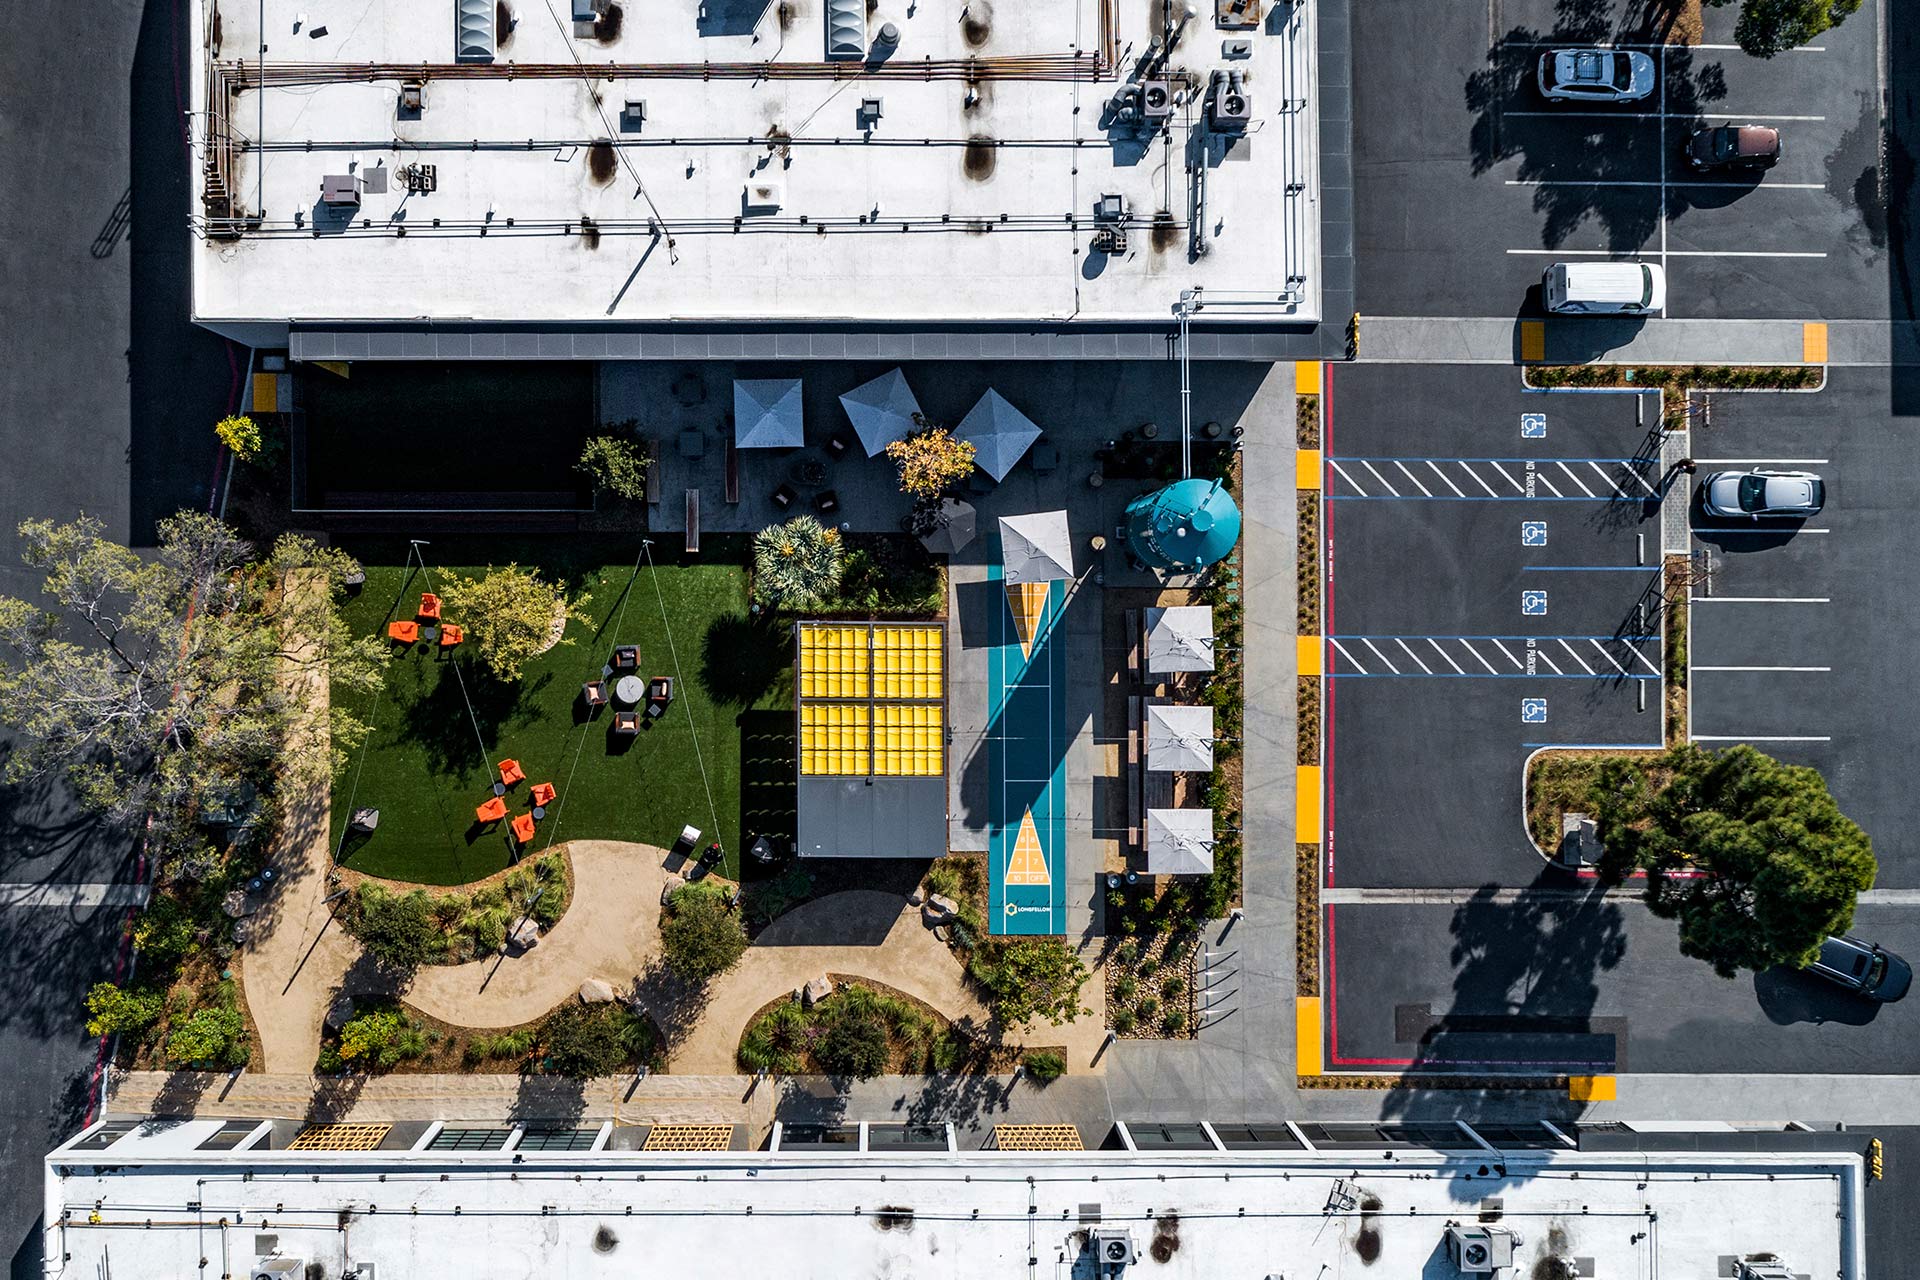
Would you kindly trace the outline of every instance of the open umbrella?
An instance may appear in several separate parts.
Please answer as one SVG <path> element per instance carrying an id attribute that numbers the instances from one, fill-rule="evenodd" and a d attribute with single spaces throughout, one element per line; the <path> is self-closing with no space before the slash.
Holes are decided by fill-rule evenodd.
<path id="1" fill-rule="evenodd" d="M 977 514 L 971 503 L 947 497 L 941 501 L 933 518 L 935 522 L 931 530 L 920 535 L 920 541 L 928 552 L 934 554 L 953 555 L 971 543 L 977 535 Z"/>
<path id="2" fill-rule="evenodd" d="M 973 443 L 976 451 L 975 463 L 996 481 L 1002 480 L 1042 433 L 1037 426 L 996 391 L 989 389 L 956 427 L 956 437 Z"/>
<path id="3" fill-rule="evenodd" d="M 734 437 L 737 448 L 797 448 L 805 444 L 800 379 L 795 379 L 734 380 Z"/>
<path id="4" fill-rule="evenodd" d="M 1211 607 L 1205 606 L 1175 606 L 1146 609 L 1147 643 L 1147 670 L 1154 673 L 1214 671 L 1214 630 Z"/>
<path id="5" fill-rule="evenodd" d="M 1147 708 L 1147 768 L 1159 772 L 1208 772 L 1213 768 L 1213 710 L 1212 706 L 1152 705 Z"/>
<path id="6" fill-rule="evenodd" d="M 1210 873 L 1213 867 L 1213 811 L 1207 808 L 1180 808 L 1176 809 L 1148 809 L 1147 814 L 1147 870 L 1149 874 L 1185 875 Z"/>
<path id="7" fill-rule="evenodd" d="M 1039 632 L 1050 590 L 1049 582 L 1073 578 L 1070 534 L 1065 510 L 999 518 L 1004 588 L 1016 625 L 1016 633 L 1024 654 L 1030 657 L 1033 642 Z"/>
<path id="8" fill-rule="evenodd" d="M 921 410 L 918 402 L 900 369 L 896 368 L 840 396 L 840 402 L 869 457 L 880 454 L 888 443 L 905 437 L 915 429 Z"/>

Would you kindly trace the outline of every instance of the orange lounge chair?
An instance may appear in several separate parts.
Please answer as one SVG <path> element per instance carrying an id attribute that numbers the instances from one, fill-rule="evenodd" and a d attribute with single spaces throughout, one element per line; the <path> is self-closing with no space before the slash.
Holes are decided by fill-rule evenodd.
<path id="1" fill-rule="evenodd" d="M 388 625 L 387 633 L 390 640 L 409 645 L 415 643 L 419 638 L 419 627 L 416 621 L 394 621 Z"/>
<path id="2" fill-rule="evenodd" d="M 507 807 L 505 800 L 495 796 L 476 808 L 476 816 L 478 821 L 482 823 L 495 823 L 506 817 Z"/>
<path id="3" fill-rule="evenodd" d="M 456 646 L 464 640 L 464 632 L 462 627 L 456 624 L 442 624 L 439 637 L 439 644 L 442 649 Z"/>
<path id="4" fill-rule="evenodd" d="M 429 592 L 421 595 L 417 617 L 438 622 L 441 616 L 441 600 L 436 594 Z"/>
<path id="5" fill-rule="evenodd" d="M 525 775 L 519 763 L 511 758 L 499 762 L 499 771 L 501 782 L 509 788 L 525 780 Z"/>
<path id="6" fill-rule="evenodd" d="M 541 807 L 551 805 L 556 797 L 557 793 L 553 784 L 544 782 L 539 784 L 534 784 L 531 790 L 531 800 L 533 805 Z"/>
<path id="7" fill-rule="evenodd" d="M 516 840 L 523 845 L 531 842 L 535 835 L 535 821 L 531 814 L 519 814 L 514 817 L 510 825 L 513 834 Z"/>

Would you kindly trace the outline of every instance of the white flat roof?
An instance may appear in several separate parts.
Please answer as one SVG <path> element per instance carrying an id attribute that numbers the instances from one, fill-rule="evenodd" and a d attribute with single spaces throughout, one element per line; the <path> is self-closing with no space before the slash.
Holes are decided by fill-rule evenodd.
<path id="1" fill-rule="evenodd" d="M 626 0 L 617 40 L 575 34 L 568 0 L 514 0 L 519 22 L 491 64 L 454 63 L 454 2 L 333 7 L 296 0 L 221 5 L 217 56 L 208 58 L 208 0 L 195 0 L 193 218 L 203 234 L 211 227 L 201 200 L 217 115 L 206 110 L 210 83 L 235 143 L 224 183 L 248 224 L 239 239 L 205 238 L 194 249 L 194 312 L 201 321 L 804 322 L 1168 321 L 1183 288 L 1206 288 L 1209 323 L 1318 319 L 1319 280 L 1313 4 L 1274 5 L 1259 28 L 1222 30 L 1202 3 L 1164 64 L 1201 87 L 1158 136 L 1103 127 L 1104 105 L 1150 50 L 1162 0 L 972 0 L 878 0 L 867 29 L 895 23 L 902 38 L 877 75 L 826 61 L 822 0 Z M 1250 126 L 1230 145 L 1204 127 L 1204 90 L 1216 68 L 1240 72 L 1253 109 Z M 387 170 L 387 187 L 341 219 L 321 208 L 322 177 Z M 1105 193 L 1125 196 L 1131 222 L 1123 254 L 1092 253 L 1094 203 Z M 988 69 L 979 83 L 909 74 L 926 60 Z M 702 34 L 701 11 L 759 16 L 742 34 Z M 403 65 L 424 81 L 422 108 L 413 119 L 398 111 Z M 777 77 L 702 78 L 702 65 L 772 64 Z M 434 165 L 435 190 L 408 196 L 401 167 Z M 1048 58 L 1051 79 L 1023 78 L 1007 59 Z M 777 210 L 750 209 L 749 183 L 772 186 Z M 962 16 L 988 19 L 985 42 L 973 45 Z M 627 101 L 645 101 L 644 124 L 622 123 Z M 866 128 L 860 104 L 879 97 L 882 116 Z M 594 174 L 594 140 L 617 141 L 617 161 L 602 151 Z M 1196 222 L 1208 252 L 1192 256 Z"/>
<path id="2" fill-rule="evenodd" d="M 1559 1274 L 1547 1258 L 1585 1259 L 1595 1280 L 1725 1275 L 1720 1259 L 1777 1253 L 1795 1273 L 1859 1280 L 1859 1160 L 1850 1154 L 1579 1153 L 1277 1152 L 1036 1155 L 1000 1152 L 937 1156 L 761 1154 L 662 1156 L 636 1152 L 479 1156 L 241 1152 L 226 1158 L 141 1157 L 121 1142 L 110 1157 L 70 1155 L 50 1161 L 48 1254 L 57 1277 L 250 1275 L 261 1241 L 336 1278 L 354 1264 L 373 1263 L 380 1278 L 426 1274 L 555 1280 L 643 1275 L 728 1280 L 870 1277 L 1090 1277 L 1081 1249 L 1089 1226 L 1128 1229 L 1140 1258 L 1123 1273 L 1162 1280 L 1358 1280 L 1455 1274 L 1437 1262 L 1449 1223 L 1509 1227 L 1523 1237 L 1506 1280 Z M 1157 1237 L 1173 1246 L 1161 1262 L 1152 1249 Z M 66 1161 L 113 1158 L 97 1170 Z"/>

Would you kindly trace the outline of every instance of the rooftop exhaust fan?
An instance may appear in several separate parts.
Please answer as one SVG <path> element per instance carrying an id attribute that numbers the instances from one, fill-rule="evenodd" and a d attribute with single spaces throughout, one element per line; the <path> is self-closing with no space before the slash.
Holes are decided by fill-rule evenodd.
<path id="1" fill-rule="evenodd" d="M 1469 1226 L 1454 1225 L 1448 1228 L 1446 1243 L 1448 1255 L 1461 1272 L 1468 1274 L 1492 1274 L 1513 1266 L 1515 1250 L 1523 1243 L 1523 1238 L 1510 1228 L 1483 1225 Z"/>
<path id="2" fill-rule="evenodd" d="M 1089 1231 L 1087 1248 L 1092 1255 L 1099 1275 L 1114 1276 L 1136 1259 L 1131 1232 L 1123 1228 L 1103 1228 Z"/>
<path id="3" fill-rule="evenodd" d="M 826 7 L 826 56 L 831 59 L 865 59 L 867 52 L 867 13 L 865 0 L 828 0 Z"/>
<path id="4" fill-rule="evenodd" d="M 493 0 L 456 0 L 456 60 L 490 62 L 494 60 L 496 47 L 494 25 L 495 6 Z"/>

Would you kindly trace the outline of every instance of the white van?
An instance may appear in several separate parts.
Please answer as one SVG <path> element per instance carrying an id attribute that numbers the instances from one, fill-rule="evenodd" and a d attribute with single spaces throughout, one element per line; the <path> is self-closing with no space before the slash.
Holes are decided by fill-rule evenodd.
<path id="1" fill-rule="evenodd" d="M 1556 263 L 1547 268 L 1542 277 L 1544 305 L 1550 313 L 1571 314 L 1636 315 L 1660 313 L 1665 305 L 1666 285 L 1663 269 L 1658 265 L 1628 262 Z"/>

